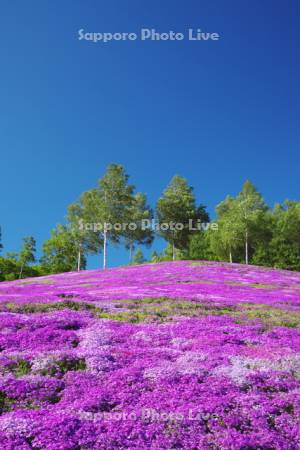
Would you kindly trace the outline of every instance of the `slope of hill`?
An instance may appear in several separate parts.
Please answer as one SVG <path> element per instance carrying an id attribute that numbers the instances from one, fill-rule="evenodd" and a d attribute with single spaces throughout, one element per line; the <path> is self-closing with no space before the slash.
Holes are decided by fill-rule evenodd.
<path id="1" fill-rule="evenodd" d="M 300 273 L 233 264 L 180 261 L 107 270 L 61 274 L 0 284 L 0 449 L 27 449 L 72 450 L 128 448 L 133 449 L 274 449 L 291 450 L 300 449 Z"/>

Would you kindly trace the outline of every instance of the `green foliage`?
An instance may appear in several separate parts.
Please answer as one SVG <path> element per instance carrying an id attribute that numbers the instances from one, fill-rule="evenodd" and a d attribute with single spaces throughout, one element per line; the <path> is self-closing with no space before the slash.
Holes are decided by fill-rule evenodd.
<path id="1" fill-rule="evenodd" d="M 129 177 L 121 165 L 111 164 L 108 168 L 106 174 L 99 180 L 98 187 L 96 191 L 96 208 L 98 215 L 97 217 L 101 223 L 105 224 L 106 223 L 112 225 L 112 229 L 106 231 L 116 243 L 120 241 L 120 232 L 113 226 L 118 223 L 126 223 L 130 215 L 130 209 L 133 205 L 134 201 L 133 196 L 134 186 L 127 183 L 129 178 Z"/>
<path id="2" fill-rule="evenodd" d="M 76 239 L 72 230 L 63 225 L 58 225 L 51 233 L 51 238 L 43 243 L 43 255 L 41 259 L 42 266 L 45 273 L 57 273 L 77 270 L 78 252 L 79 250 Z M 83 269 L 86 267 L 86 258 L 84 253 L 81 258 L 80 268 Z"/>
<path id="3" fill-rule="evenodd" d="M 77 255 L 77 270 L 85 268 L 86 264 L 86 256 L 89 254 L 96 254 L 99 250 L 103 244 L 103 242 L 100 231 L 98 231 L 84 227 L 85 216 L 86 214 L 85 209 L 85 196 L 83 195 L 78 202 L 71 204 L 68 208 L 68 213 L 67 217 L 68 223 L 68 231 L 71 235 L 73 241 L 74 251 Z"/>
<path id="4" fill-rule="evenodd" d="M 31 365 L 28 361 L 20 359 L 21 360 L 18 360 L 16 365 L 14 369 L 14 373 L 16 377 L 20 377 L 26 375 L 30 372 L 31 366 Z"/>
<path id="5" fill-rule="evenodd" d="M 151 263 L 155 263 L 160 262 L 160 256 L 158 252 L 157 251 L 153 251 L 151 255 L 150 261 Z"/>
<path id="6" fill-rule="evenodd" d="M 270 243 L 270 256 L 272 264 L 276 267 L 294 270 L 300 270 L 300 203 L 293 201 L 286 201 L 284 206 L 275 205 L 274 212 L 274 225 L 273 236 Z"/>
<path id="7" fill-rule="evenodd" d="M 44 375 L 57 376 L 58 374 L 62 375 L 68 372 L 69 371 L 82 371 L 86 370 L 86 363 L 84 358 L 64 358 L 53 363 L 53 368 L 52 366 L 50 370 L 44 370 L 43 373 Z"/>
<path id="8" fill-rule="evenodd" d="M 143 254 L 141 249 L 139 247 L 133 257 L 132 264 L 135 265 L 143 264 L 146 261 Z"/>
<path id="9" fill-rule="evenodd" d="M 208 220 L 208 216 L 203 205 L 197 207 L 195 198 L 192 187 L 188 186 L 187 180 L 179 176 L 174 176 L 157 203 L 156 210 L 157 217 L 160 224 L 166 223 L 170 225 L 166 230 L 160 229 L 159 233 L 172 247 L 172 259 L 176 259 L 176 249 L 186 250 L 188 248 L 190 236 L 194 232 L 189 225 L 191 224 L 195 227 L 197 220 L 206 221 Z M 183 224 L 183 229 L 176 229 L 176 227 L 170 224 Z"/>
<path id="10" fill-rule="evenodd" d="M 260 203 L 260 209 L 251 212 L 248 218 L 249 259 L 251 263 L 255 264 L 294 270 L 300 270 L 300 203 L 293 201 L 286 201 L 283 206 L 276 204 L 273 210 L 268 210 L 264 204 Z M 236 261 L 243 261 L 242 252 L 242 248 L 236 247 Z"/>
<path id="11" fill-rule="evenodd" d="M 208 232 L 201 231 L 196 234 L 192 235 L 189 242 L 188 256 L 187 259 L 198 260 L 210 260 L 212 257 L 210 246 L 209 236 Z"/>
<path id="12" fill-rule="evenodd" d="M 261 195 L 250 181 L 247 180 L 244 184 L 241 192 L 235 197 L 227 196 L 216 208 L 217 216 L 217 220 L 219 227 L 217 233 L 210 233 L 210 247 L 213 255 L 215 255 L 216 259 L 228 261 L 243 262 L 249 263 L 257 247 L 271 237 L 267 234 L 267 219 L 268 209 Z"/>
<path id="13" fill-rule="evenodd" d="M 26 304 L 6 303 L 1 304 L 0 312 L 7 311 L 17 313 L 22 313 L 29 314 L 49 312 L 68 309 L 76 311 L 90 311 L 99 310 L 94 305 L 83 302 L 78 301 L 64 300 L 66 301 L 51 303 L 30 303 Z"/>
<path id="14" fill-rule="evenodd" d="M 153 217 L 153 213 L 151 209 L 147 204 L 147 199 L 145 194 L 141 193 L 137 193 L 133 198 L 132 204 L 128 206 L 128 224 L 132 224 L 135 225 L 131 227 L 127 227 L 124 233 L 125 243 L 125 247 L 129 249 L 130 255 L 130 261 L 131 263 L 133 249 L 136 244 L 149 246 L 153 243 L 154 235 L 153 231 L 150 227 L 146 227 L 147 221 L 151 221 Z"/>
<path id="15" fill-rule="evenodd" d="M 241 261 L 243 257 L 244 235 L 241 222 L 237 220 L 239 213 L 237 200 L 229 196 L 228 196 L 216 207 L 218 227 L 218 233 L 213 233 L 211 232 L 209 236 L 210 240 L 210 246 L 212 254 L 215 255 L 218 260 L 232 261 L 233 256 L 235 257 L 235 261 Z"/>
<path id="16" fill-rule="evenodd" d="M 0 281 L 12 281 L 20 277 L 21 265 L 19 260 L 13 255 L 9 253 L 2 257 L 0 255 Z M 24 277 L 34 277 L 42 275 L 42 270 L 40 266 L 24 266 L 22 272 Z"/>
<path id="17" fill-rule="evenodd" d="M 117 224 L 127 223 L 130 216 L 130 211 L 134 204 L 134 186 L 127 183 L 129 178 L 124 169 L 121 165 L 111 164 L 108 168 L 105 174 L 98 182 L 98 187 L 86 192 L 82 195 L 80 200 L 83 208 L 83 219 L 88 223 L 100 224 L 102 226 L 101 231 L 103 246 L 103 267 L 106 268 L 106 251 L 108 241 L 115 243 L 119 243 L 121 238 L 125 232 L 116 228 Z"/>
<path id="18" fill-rule="evenodd" d="M 151 263 L 164 262 L 173 260 L 173 248 L 171 244 L 167 244 L 167 245 L 164 250 L 160 253 L 156 251 L 152 252 L 150 260 Z M 182 260 L 189 259 L 188 252 L 184 250 L 182 250 L 176 249 L 176 259 L 178 260 Z"/>
<path id="19" fill-rule="evenodd" d="M 36 243 L 35 239 L 31 236 L 30 236 L 23 238 L 23 245 L 20 252 L 19 257 L 21 264 L 26 264 L 30 263 L 35 262 Z"/>
<path id="20" fill-rule="evenodd" d="M 161 253 L 154 251 L 151 256 L 150 262 L 168 261 L 174 259 L 211 260 L 241 262 L 300 271 L 300 202 L 287 200 L 282 206 L 278 204 L 271 210 L 265 203 L 262 196 L 248 179 L 236 197 L 228 196 L 216 207 L 216 219 L 218 230 L 209 229 L 205 231 L 190 228 L 201 222 L 208 222 L 209 218 L 204 206 L 197 206 L 193 190 L 181 176 L 174 176 L 156 204 L 156 217 L 159 223 L 176 224 L 183 224 L 183 229 L 177 229 L 171 226 L 165 230 L 160 229 L 159 233 L 167 242 L 167 246 Z M 130 252 L 130 262 L 136 264 L 145 262 L 140 247 L 132 258 L 135 247 L 143 245 L 150 246 L 154 238 L 153 230 L 144 226 L 146 221 L 152 221 L 153 213 L 148 204 L 146 194 L 135 193 L 135 187 L 128 182 L 129 178 L 121 165 L 111 164 L 104 175 L 99 181 L 97 187 L 84 192 L 78 201 L 69 205 L 66 225 L 58 225 L 51 233 L 51 237 L 42 245 L 43 253 L 40 265 L 35 263 L 36 242 L 32 236 L 25 237 L 19 253 L 9 252 L 0 257 L 0 281 L 8 281 L 20 278 L 85 269 L 88 255 L 97 253 L 103 249 L 103 266 L 106 267 L 106 255 L 108 242 L 115 244 L 122 243 Z M 133 223 L 137 225 L 135 229 L 118 229 L 115 225 Z M 3 249 L 1 227 L 0 228 L 0 254 Z"/>
<path id="21" fill-rule="evenodd" d="M 20 269 L 19 278 L 22 278 L 24 267 L 31 263 L 35 262 L 36 243 L 35 239 L 31 236 L 26 236 L 28 237 L 23 238 L 23 244 L 19 255 Z"/>

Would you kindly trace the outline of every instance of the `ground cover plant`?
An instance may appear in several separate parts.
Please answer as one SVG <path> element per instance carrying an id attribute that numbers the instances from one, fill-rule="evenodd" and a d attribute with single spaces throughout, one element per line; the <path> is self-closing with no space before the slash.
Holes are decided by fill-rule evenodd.
<path id="1" fill-rule="evenodd" d="M 101 271 L 83 271 L 0 283 L 0 449 L 15 449 L 84 450 L 91 449 L 231 449 L 296 450 L 300 448 L 300 273 L 243 265 L 196 261 L 179 261 L 172 263 L 149 264 Z"/>

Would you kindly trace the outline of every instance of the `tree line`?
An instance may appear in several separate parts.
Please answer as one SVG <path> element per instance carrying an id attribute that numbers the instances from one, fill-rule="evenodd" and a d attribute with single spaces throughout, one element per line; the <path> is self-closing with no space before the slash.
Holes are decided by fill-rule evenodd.
<path id="1" fill-rule="evenodd" d="M 59 224 L 51 232 L 51 237 L 42 244 L 42 257 L 36 261 L 36 242 L 33 236 L 25 236 L 19 253 L 7 253 L 0 257 L 0 281 L 32 276 L 86 269 L 88 255 L 101 253 L 103 269 L 107 268 L 107 256 L 110 245 L 123 245 L 128 251 L 130 264 L 140 264 L 146 262 L 142 252 L 141 246 L 150 247 L 157 235 L 165 239 L 167 244 L 165 250 L 160 253 L 153 251 L 149 262 L 155 262 L 179 259 L 200 259 L 262 265 L 300 271 L 300 202 L 287 200 L 270 208 L 265 202 L 261 194 L 248 179 L 236 197 L 228 196 L 215 207 L 216 214 L 213 226 L 205 205 L 197 203 L 193 189 L 182 176 L 174 176 L 156 203 L 155 208 L 149 206 L 146 194 L 136 191 L 135 186 L 129 183 L 129 177 L 122 165 L 111 164 L 96 186 L 83 193 L 80 198 L 68 207 L 65 223 Z M 0 231 L 0 254 L 4 250 Z"/>

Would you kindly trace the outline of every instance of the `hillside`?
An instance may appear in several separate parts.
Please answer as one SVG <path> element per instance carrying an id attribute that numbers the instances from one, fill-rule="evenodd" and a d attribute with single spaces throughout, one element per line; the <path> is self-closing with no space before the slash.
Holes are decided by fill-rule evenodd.
<path id="1" fill-rule="evenodd" d="M 99 271 L 94 270 L 0 283 L 0 449 L 86 450 L 91 449 L 231 449 L 300 450 L 300 273 L 244 265 L 209 262 L 180 261 L 172 263 L 151 264 Z"/>

